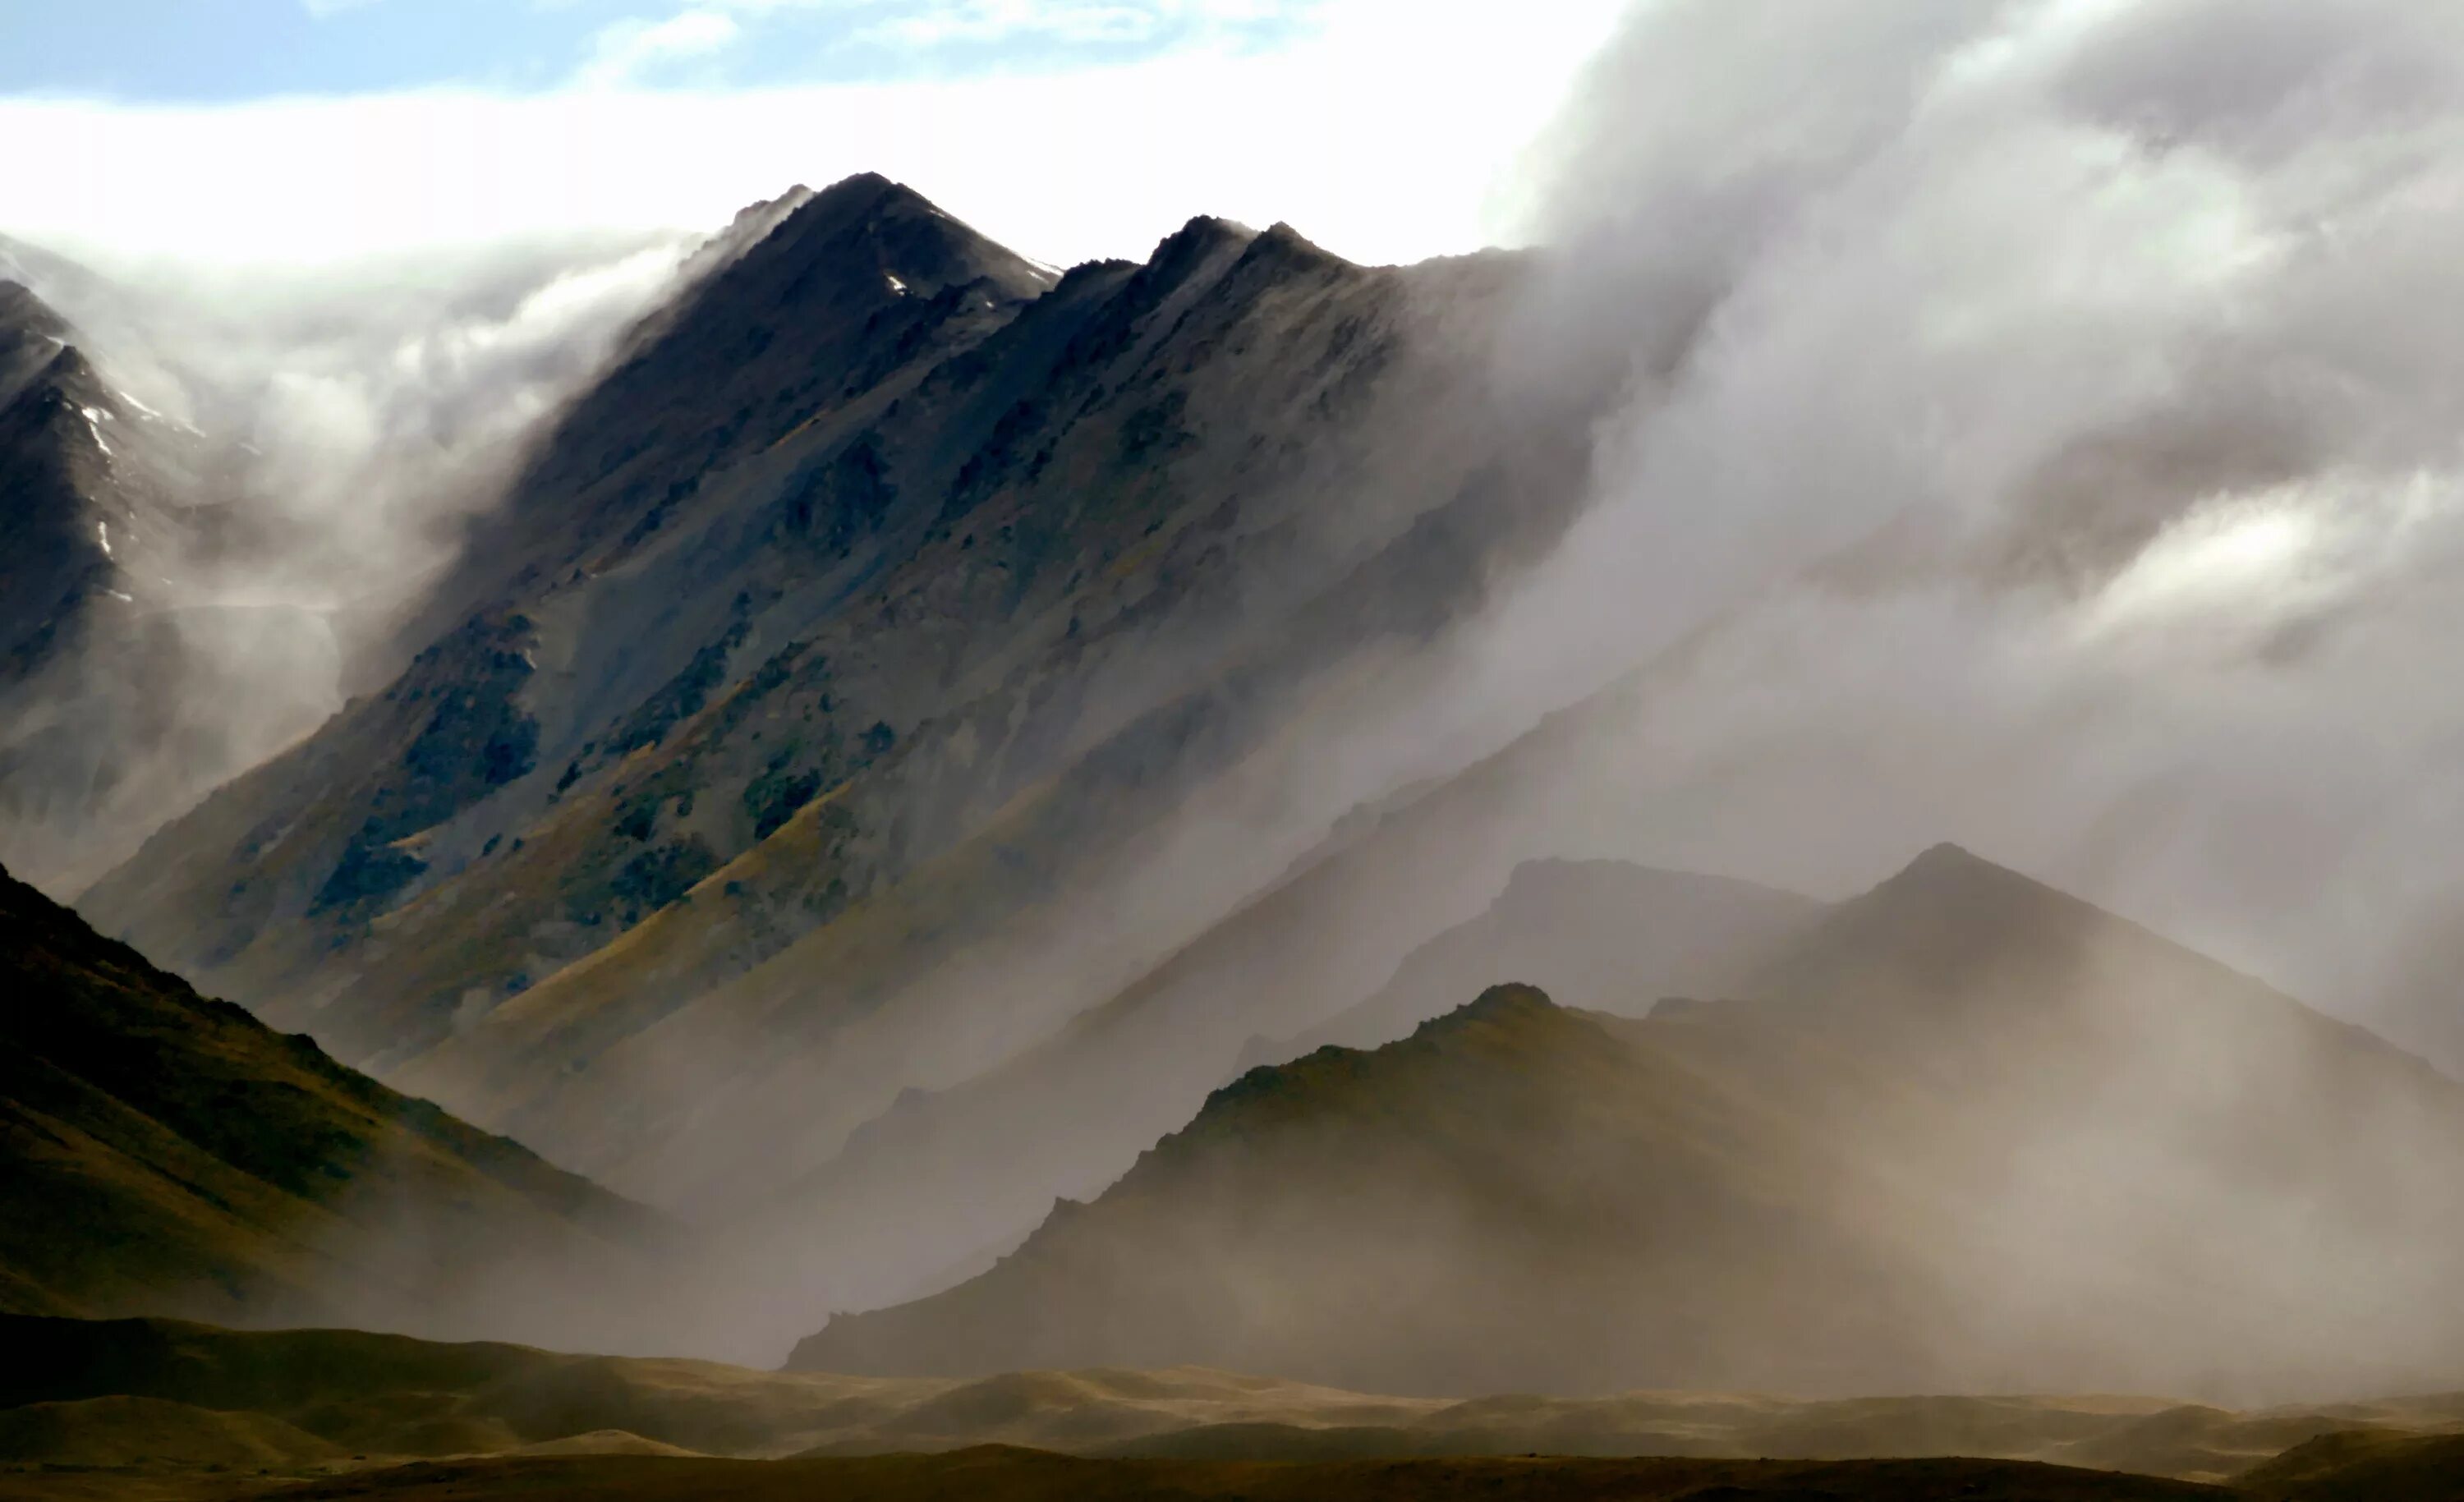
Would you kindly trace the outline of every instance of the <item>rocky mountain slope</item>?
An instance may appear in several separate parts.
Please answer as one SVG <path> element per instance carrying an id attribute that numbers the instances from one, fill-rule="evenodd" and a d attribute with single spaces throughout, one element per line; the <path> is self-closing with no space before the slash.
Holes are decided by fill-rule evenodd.
<path id="1" fill-rule="evenodd" d="M 764 210 L 740 250 L 637 332 L 616 368 L 553 428 L 428 622 L 437 633 L 397 681 L 174 824 L 82 901 L 93 917 L 364 1065 L 631 1191 L 744 1205 L 821 1163 L 903 1085 L 954 1081 L 1053 1027 L 1112 983 L 1078 972 L 999 995 L 947 967 L 1044 946 L 1056 890 L 1135 879 L 1198 790 L 1231 777 L 1307 706 L 1344 694 L 1478 598 L 1493 569 L 1551 536 L 1580 490 L 1582 408 L 1503 411 L 1489 400 L 1483 351 L 1509 297 L 1517 265 L 1498 256 L 1401 270 L 1352 267 L 1291 232 L 1194 220 L 1143 264 L 1095 263 L 1058 276 L 1000 249 L 896 184 L 862 177 Z M 1251 885 L 1234 871 L 1146 894 L 1109 962 L 1125 983 Z"/>
<path id="2" fill-rule="evenodd" d="M 0 242 L 0 858 L 37 876 L 56 892 L 75 891 L 133 846 L 130 805 L 149 802 L 157 747 L 178 760 L 229 768 L 230 754 L 209 729 L 185 714 L 175 686 L 212 690 L 193 678 L 204 659 L 191 647 L 202 632 L 266 634 L 268 651 L 284 649 L 259 614 L 193 612 L 165 577 L 165 561 L 209 549 L 222 523 L 213 453 L 202 436 L 115 386 L 81 347 L 77 331 L 20 281 L 5 279 L 17 254 Z"/>
<path id="3" fill-rule="evenodd" d="M 1065 1205 L 995 1269 L 949 1292 L 891 1310 L 839 1317 L 797 1350 L 795 1365 L 859 1371 L 963 1373 L 1056 1362 L 1213 1361 L 1365 1386 L 1441 1391 L 1741 1384 L 1795 1391 L 2001 1390 L 2023 1382 L 2208 1394 L 2372 1389 L 2450 1382 L 2456 1335 L 2434 1292 L 2457 1275 L 2464 1090 L 2417 1060 L 2144 930 L 1947 847 L 1827 915 L 1716 1002 L 1662 1002 L 1641 1022 L 1569 1012 L 1511 986 L 1370 1054 L 1331 1048 L 1242 1077 L 1090 1205 Z"/>
<path id="4" fill-rule="evenodd" d="M 657 1268 L 668 1233 L 657 1217 L 529 1154 L 334 1062 L 304 1036 L 275 1034 L 235 1005 L 208 1000 L 20 882 L 0 877 L 0 1309 L 40 1313 L 180 1312 L 242 1322 L 319 1318 L 444 1333 L 491 1328 L 575 1336 L 588 1323 L 613 1337 L 620 1320 L 596 1308 Z"/>

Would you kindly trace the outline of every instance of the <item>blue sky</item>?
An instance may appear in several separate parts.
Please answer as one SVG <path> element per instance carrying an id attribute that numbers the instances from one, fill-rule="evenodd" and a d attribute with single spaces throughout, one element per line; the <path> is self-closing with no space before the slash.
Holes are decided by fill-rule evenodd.
<path id="1" fill-rule="evenodd" d="M 527 94 L 591 82 L 698 88 L 762 87 L 1090 63 L 1123 63 L 1190 44 L 1273 49 L 1308 27 L 1315 0 L 0 0 L 0 93 L 67 95 L 139 103 L 208 104 L 285 96 L 343 96 L 444 87 Z"/>

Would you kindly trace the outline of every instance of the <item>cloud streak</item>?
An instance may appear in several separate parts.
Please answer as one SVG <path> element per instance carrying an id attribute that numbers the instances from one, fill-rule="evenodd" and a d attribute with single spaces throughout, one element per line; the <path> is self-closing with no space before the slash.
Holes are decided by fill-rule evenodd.
<path id="1" fill-rule="evenodd" d="M 723 51 L 739 39 L 743 30 L 734 16 L 719 9 L 696 8 L 658 22 L 628 20 L 609 24 L 593 36 L 589 58 L 577 73 L 577 82 L 589 89 L 613 89 L 634 84 L 672 65 Z"/>
<path id="2" fill-rule="evenodd" d="M 1535 212 L 1564 259 L 1534 325 L 1542 341 L 1608 343 L 1632 359 L 1636 396 L 1598 443 L 1595 506 L 1558 557 L 1477 634 L 1454 723 L 1519 724 L 1637 664 L 1651 673 L 1632 741 L 1590 787 L 1572 838 L 1619 853 L 1842 892 L 1933 838 L 1956 838 L 2062 882 L 2464 1065 L 2455 1000 L 2423 989 L 2424 941 L 2464 908 L 2447 856 L 2464 835 L 2463 720 L 2440 684 L 2464 577 L 2464 333 L 2450 284 L 2464 234 L 2464 37 L 2442 7 L 2382 1 L 2324 11 L 2234 0 L 1789 7 L 1671 2 L 1640 9 L 1554 142 L 1560 174 Z"/>

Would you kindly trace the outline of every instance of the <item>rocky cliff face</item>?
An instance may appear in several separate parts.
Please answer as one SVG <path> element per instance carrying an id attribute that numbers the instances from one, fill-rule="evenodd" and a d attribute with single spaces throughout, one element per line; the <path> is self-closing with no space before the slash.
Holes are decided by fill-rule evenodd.
<path id="1" fill-rule="evenodd" d="M 233 765 L 215 733 L 182 713 L 182 689 L 200 688 L 198 641 L 209 632 L 249 632 L 266 623 L 227 613 L 199 613 L 165 577 L 165 561 L 209 549 L 221 524 L 212 450 L 202 436 L 114 386 L 79 343 L 80 334 L 24 284 L 0 278 L 0 855 L 57 892 L 73 891 L 125 854 L 134 841 L 133 805 L 150 807 L 162 791 L 147 785 L 159 747 L 227 772 Z M 16 262 L 0 243 L 0 275 Z"/>
<path id="2" fill-rule="evenodd" d="M 993 245 L 900 185 L 863 177 L 763 210 L 735 250 L 635 333 L 613 370 L 551 429 L 422 628 L 433 633 L 400 678 L 169 827 L 85 899 L 90 914 L 351 1058 L 643 1194 L 745 1200 L 815 1165 L 899 1089 L 983 1060 L 934 1052 L 990 1016 L 1023 1040 L 1088 1002 L 1088 988 L 1035 1005 L 935 982 L 952 957 L 1026 942 L 1055 890 L 1130 874 L 1195 791 L 1234 774 L 1304 707 L 1341 694 L 1479 599 L 1492 571 L 1552 535 L 1580 491 L 1584 410 L 1496 413 L 1484 355 L 1519 273 L 1507 256 L 1399 270 L 1353 267 L 1291 232 L 1195 220 L 1146 260 L 1048 272 Z M 1191 891 L 1120 960 L 1123 980 L 1242 889 Z"/>

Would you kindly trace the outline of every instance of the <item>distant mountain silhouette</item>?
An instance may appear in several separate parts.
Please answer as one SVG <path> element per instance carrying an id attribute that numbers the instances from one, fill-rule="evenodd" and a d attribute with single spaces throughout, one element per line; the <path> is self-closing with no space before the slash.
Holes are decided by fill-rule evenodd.
<path id="1" fill-rule="evenodd" d="M 2411 1057 L 2131 924 L 1945 846 L 1816 922 L 1722 999 L 1666 1001 L 1642 1022 L 1562 1011 L 1530 988 L 1507 986 L 1372 1053 L 1331 1048 L 1244 1075 L 1089 1205 L 1063 1205 L 1019 1251 L 972 1282 L 907 1306 L 837 1317 L 797 1350 L 795 1366 L 951 1375 L 1052 1363 L 1209 1361 L 1363 1385 L 1442 1392 L 1743 1386 L 1789 1391 L 2008 1390 L 2014 1387 L 2277 1393 L 2387 1388 L 2436 1381 L 2464 1332 L 2436 1293 L 2464 1272 L 2464 1089 Z"/>
<path id="2" fill-rule="evenodd" d="M 1380 925 L 1404 914 L 1380 911 L 1379 894 L 1393 880 L 1374 839 L 1364 839 L 1355 861 L 1337 855 L 1233 915 L 1136 983 L 1004 1065 L 944 1091 L 911 1093 L 857 1132 L 835 1159 L 767 1206 L 752 1234 L 787 1238 L 851 1288 L 891 1288 L 917 1246 L 1013 1245 L 1056 1198 L 1096 1193 L 1223 1081 L 1258 1063 L 1282 1062 L 1330 1042 L 1367 1048 L 1398 1038 L 1491 982 L 1527 977 L 1568 1004 L 1640 1014 L 1661 996 L 1724 990 L 1820 913 L 1819 903 L 1749 883 L 1604 861 L 1527 861 L 1486 911 L 1414 950 L 1385 984 L 1357 1001 L 1324 990 L 1350 967 L 1346 945 L 1375 946 Z M 1295 1037 L 1269 1037 L 1316 1021 Z"/>

